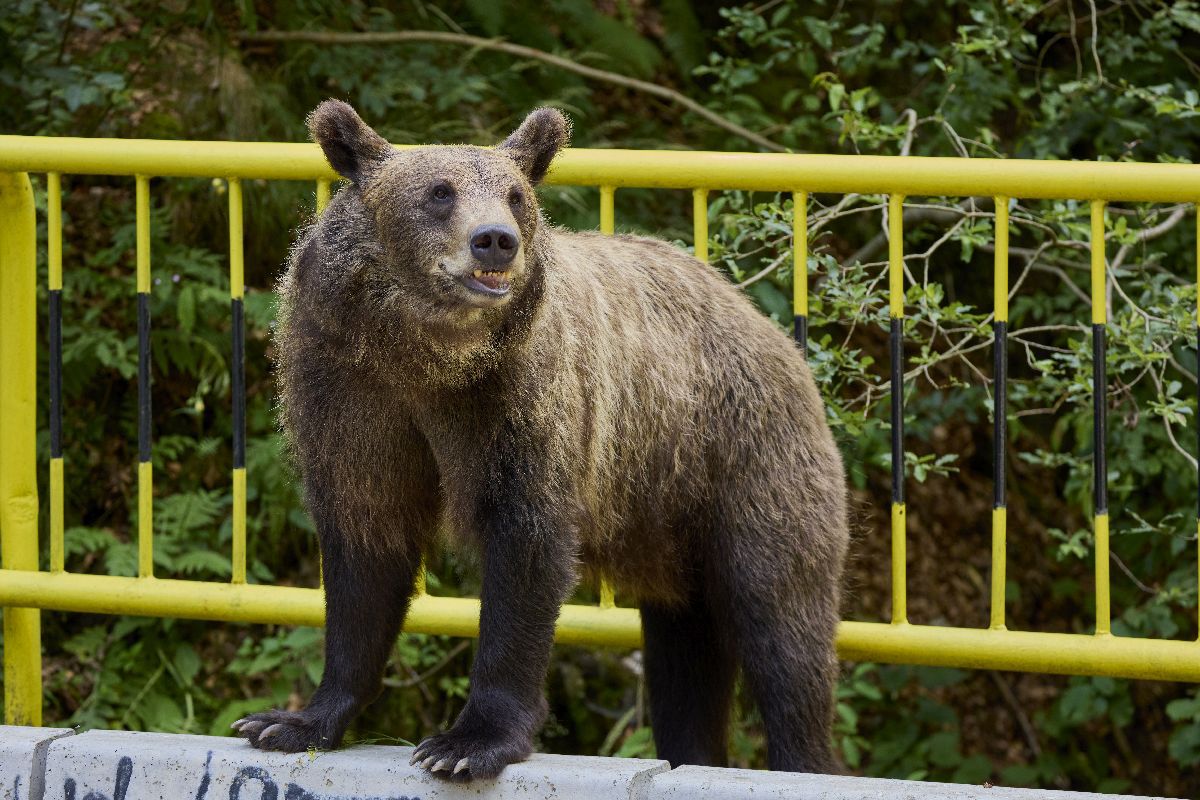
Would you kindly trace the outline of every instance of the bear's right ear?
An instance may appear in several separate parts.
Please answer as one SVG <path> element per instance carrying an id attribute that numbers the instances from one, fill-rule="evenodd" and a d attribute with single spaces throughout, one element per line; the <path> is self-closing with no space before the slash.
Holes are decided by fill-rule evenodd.
<path id="1" fill-rule="evenodd" d="M 364 123 L 352 107 L 344 102 L 330 99 L 323 102 L 308 116 L 307 125 L 314 140 L 322 149 L 329 163 L 337 173 L 362 187 L 395 152 L 386 140 Z"/>

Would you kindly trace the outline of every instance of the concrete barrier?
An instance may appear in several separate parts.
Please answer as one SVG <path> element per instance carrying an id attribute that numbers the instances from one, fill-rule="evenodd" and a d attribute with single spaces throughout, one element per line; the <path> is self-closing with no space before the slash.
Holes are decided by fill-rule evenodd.
<path id="1" fill-rule="evenodd" d="M 46 756 L 50 742 L 59 737 L 72 735 L 72 729 L 10 726 L 0 725 L 0 800 L 28 800 L 35 797 L 41 800 Z"/>
<path id="2" fill-rule="evenodd" d="M 107 731 L 94 731 L 52 742 L 46 764 L 46 800 L 352 800 L 452 800 L 560 798 L 599 798 L 628 800 L 651 776 L 668 768 L 664 761 L 535 755 L 526 762 L 508 767 L 499 779 L 468 784 L 448 783 L 410 765 L 411 747 L 359 746 L 333 752 L 282 754 L 254 750 L 243 740 L 231 738 Z"/>
<path id="3" fill-rule="evenodd" d="M 639 800 L 682 800 L 694 798 L 710 800 L 891 800 L 1133 800 L 1128 796 L 1106 795 L 1086 793 L 881 779 L 770 772 L 685 766 L 655 777 L 648 793 L 641 795 Z"/>
<path id="4" fill-rule="evenodd" d="M 408 765 L 412 747 L 358 746 L 335 752 L 285 754 L 256 751 L 241 739 L 182 735 L 97 731 L 73 735 L 61 729 L 0 728 L 0 800 L 347 800 L 480 800 L 491 798 L 532 800 L 543 798 L 650 800 L 751 800 L 1015 800 L 1099 800 L 1115 796 L 727 769 L 684 767 L 672 771 L 665 761 L 540 755 L 507 768 L 497 780 L 463 784 L 449 783 Z"/>

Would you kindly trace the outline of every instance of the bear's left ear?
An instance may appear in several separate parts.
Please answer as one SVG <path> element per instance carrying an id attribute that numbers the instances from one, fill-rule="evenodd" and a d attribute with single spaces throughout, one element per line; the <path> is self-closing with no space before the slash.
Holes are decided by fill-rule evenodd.
<path id="1" fill-rule="evenodd" d="M 570 122 L 559 110 L 547 106 L 535 110 L 529 114 L 517 130 L 498 146 L 499 150 L 513 158 L 532 184 L 536 185 L 543 179 L 553 159 L 560 149 L 568 144 L 570 137 Z"/>

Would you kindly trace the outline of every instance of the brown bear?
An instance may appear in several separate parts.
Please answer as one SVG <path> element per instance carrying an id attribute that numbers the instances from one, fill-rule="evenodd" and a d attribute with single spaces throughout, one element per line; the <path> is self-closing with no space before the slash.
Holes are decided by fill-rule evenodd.
<path id="1" fill-rule="evenodd" d="M 641 607 L 651 718 L 658 755 L 674 764 L 723 765 L 735 673 L 739 666 L 764 719 L 771 769 L 822 773 L 837 769 L 830 742 L 840 581 L 848 538 L 844 470 L 816 387 L 801 351 L 720 274 L 673 245 L 650 238 L 559 230 L 543 219 L 534 189 L 570 135 L 565 116 L 549 107 L 536 110 L 498 147 L 450 146 L 395 150 L 344 103 L 327 100 L 309 118 L 310 129 L 334 169 L 349 181 L 296 244 L 280 286 L 281 313 L 276 337 L 283 423 L 320 538 L 327 609 L 326 664 L 321 683 L 304 711 L 255 713 L 234 725 L 257 748 L 287 751 L 337 747 L 350 720 L 380 692 L 382 672 L 408 609 L 421 559 L 444 531 L 461 548 L 478 553 L 482 572 L 480 628 L 468 699 L 452 728 L 420 742 L 412 761 L 443 777 L 488 778 L 529 755 L 547 711 L 543 688 L 557 614 L 581 576 L 603 575 Z"/>

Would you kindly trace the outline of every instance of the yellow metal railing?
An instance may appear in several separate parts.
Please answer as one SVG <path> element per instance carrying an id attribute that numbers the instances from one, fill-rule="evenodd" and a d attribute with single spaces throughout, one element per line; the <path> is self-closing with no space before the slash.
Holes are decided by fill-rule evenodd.
<path id="1" fill-rule="evenodd" d="M 1200 166 L 1114 163 L 677 152 L 569 150 L 555 161 L 548 183 L 599 187 L 601 230 L 614 231 L 616 190 L 625 186 L 692 190 L 696 255 L 707 258 L 708 192 L 737 189 L 791 193 L 794 203 L 794 239 L 796 339 L 805 346 L 808 310 L 806 209 L 811 192 L 888 194 L 889 280 L 893 378 L 892 617 L 890 623 L 843 622 L 838 639 L 839 654 L 845 659 L 1200 682 L 1200 642 L 1119 637 L 1111 634 L 1108 569 L 1108 518 L 1103 466 L 1104 348 L 1106 267 L 1103 230 L 1105 201 L 1195 202 L 1200 196 Z M 1005 624 L 1004 596 L 1006 544 L 1002 448 L 997 453 L 989 628 L 973 629 L 908 624 L 906 615 L 905 526 L 902 413 L 903 207 L 906 196 L 992 196 L 996 203 L 995 277 L 996 442 L 1005 442 L 1004 380 L 1008 293 L 1008 206 L 1010 198 L 1089 200 L 1092 204 L 1092 318 L 1096 355 L 1096 622 L 1094 635 L 1011 631 Z M 322 625 L 322 590 L 247 584 L 245 466 L 236 459 L 231 475 L 233 506 L 232 578 L 226 583 L 153 578 L 148 374 L 138 382 L 148 389 L 139 403 L 138 577 L 66 573 L 63 556 L 63 476 L 57 398 L 51 400 L 49 571 L 39 571 L 36 457 L 36 229 L 30 173 L 47 173 L 49 285 L 53 315 L 62 289 L 61 236 L 61 175 L 95 174 L 133 177 L 137 199 L 137 292 L 144 296 L 151 283 L 149 177 L 223 178 L 229 185 L 230 287 L 238 334 L 242 283 L 242 181 L 253 179 L 315 181 L 318 210 L 328 202 L 333 174 L 316 146 L 304 144 L 109 140 L 0 136 L 0 606 L 4 607 L 6 720 L 35 725 L 41 717 L 39 609 L 285 624 Z M 558 621 L 559 642 L 637 647 L 641 628 L 636 609 L 615 607 L 612 589 L 603 584 L 598 606 L 566 605 Z M 478 631 L 478 600 L 429 596 L 422 583 L 406 624 L 407 631 L 472 636 Z M 61 346 L 51 333 L 52 360 Z"/>

